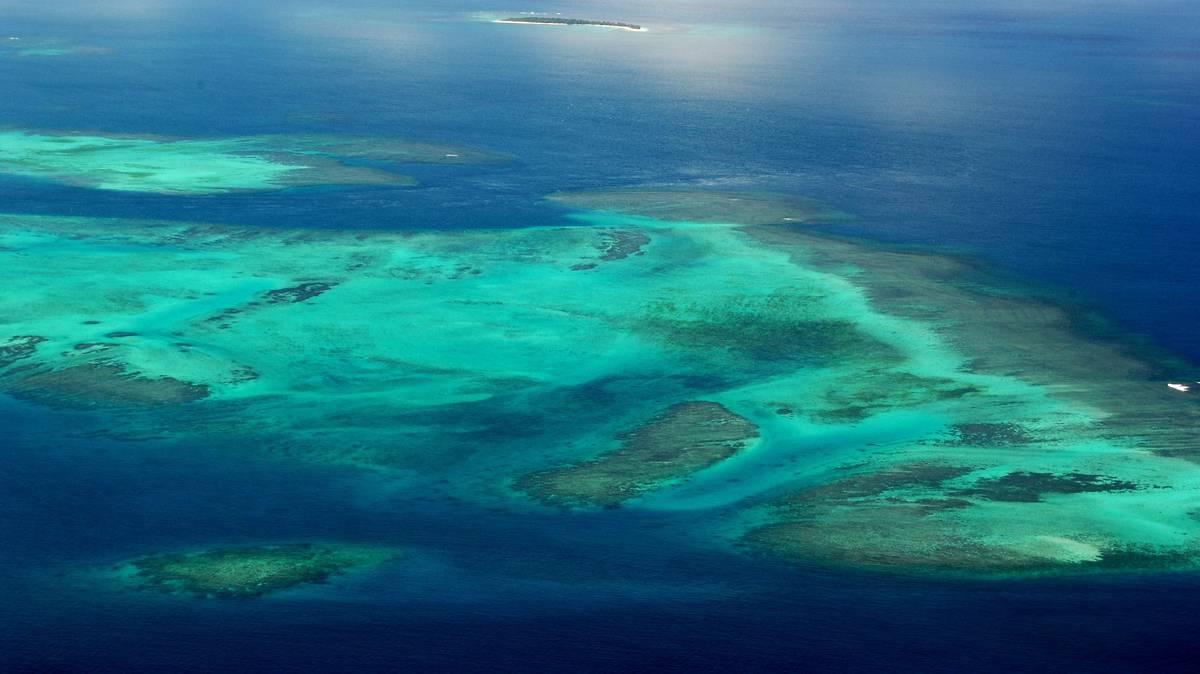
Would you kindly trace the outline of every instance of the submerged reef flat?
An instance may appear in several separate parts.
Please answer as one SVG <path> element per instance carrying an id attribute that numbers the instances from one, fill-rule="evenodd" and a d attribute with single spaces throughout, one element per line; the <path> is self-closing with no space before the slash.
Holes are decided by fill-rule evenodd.
<path id="1" fill-rule="evenodd" d="M 82 408 L 168 405 L 185 403 L 202 399 L 208 395 L 207 386 L 189 383 L 165 375 L 150 378 L 125 370 L 122 366 L 100 360 L 53 370 L 22 371 L 7 388 L 9 394 L 17 398 L 35 401 L 44 401 L 57 406 Z"/>
<path id="2" fill-rule="evenodd" d="M 834 222 L 846 219 L 847 215 L 815 199 L 770 193 L 685 189 L 616 188 L 581 192 L 563 192 L 550 195 L 549 200 L 576 209 L 596 211 L 609 211 L 669 221 L 704 223 L 725 223 L 765 224 L 778 223 Z"/>
<path id="3" fill-rule="evenodd" d="M 138 588 L 166 593 L 216 598 L 250 598 L 305 585 L 326 582 L 334 576 L 388 561 L 398 556 L 397 551 L 376 547 L 299 543 L 289 544 L 222 548 L 186 553 L 159 554 L 138 558 L 118 567 L 120 577 Z"/>
<path id="4" fill-rule="evenodd" d="M 32 356 L 36 352 L 37 344 L 43 341 L 41 337 L 25 335 L 23 336 L 14 336 L 8 339 L 6 343 L 0 344 L 0 368 L 8 367 L 18 361 Z"/>
<path id="5" fill-rule="evenodd" d="M 771 401 L 786 426 L 765 425 L 759 454 L 787 456 L 786 444 L 803 438 L 818 443 L 879 427 L 892 429 L 812 459 L 796 474 L 795 485 L 760 479 L 762 486 L 741 501 L 747 509 L 729 533 L 751 550 L 798 560 L 906 570 L 918 569 L 974 573 L 1052 572 L 1192 566 L 1197 558 L 1197 526 L 1187 504 L 1199 487 L 1200 405 L 1165 388 L 1166 377 L 1187 372 L 1187 365 L 1137 354 L 1128 347 L 1086 333 L 1066 310 L 990 280 L 978 269 L 958 259 L 864 245 L 779 226 L 779 213 L 760 207 L 744 211 L 733 198 L 698 198 L 711 212 L 704 222 L 724 222 L 756 243 L 788 255 L 798 268 L 834 276 L 854 288 L 861 312 L 853 322 L 891 350 L 847 350 L 831 361 L 796 362 L 808 368 L 739 389 L 737 397 Z M 698 226 L 679 191 L 641 193 L 636 189 L 558 196 L 561 202 L 670 221 L 680 228 Z M 724 469 L 716 473 L 725 481 L 754 481 L 749 472 Z"/>
<path id="6" fill-rule="evenodd" d="M 504 509 L 588 506 L 694 511 L 711 543 L 807 563 L 982 574 L 1190 567 L 1200 557 L 1198 400 L 1165 387 L 1183 365 L 1150 357 L 1080 328 L 1068 310 L 988 277 L 962 260 L 841 240 L 794 225 L 844 217 L 814 201 L 765 195 L 637 188 L 554 197 L 572 211 L 570 227 L 416 232 L 289 230 L 109 219 L 0 215 L 0 259 L 10 279 L 0 302 L 0 394 L 85 417 L 68 432 L 111 439 L 175 438 L 233 452 L 383 471 L 410 486 L 408 493 L 442 495 Z M 62 429 L 39 429 L 49 444 Z"/>
<path id="7" fill-rule="evenodd" d="M 621 447 L 593 459 L 573 465 L 533 473 L 518 480 L 515 487 L 551 505 L 615 506 L 644 492 L 661 487 L 663 483 L 682 478 L 731 457 L 759 435 L 754 424 L 717 403 L 702 401 L 689 401 L 673 405 L 646 423 L 620 436 Z"/>
<path id="8" fill-rule="evenodd" d="M 452 146 L 374 138 L 348 138 L 314 135 L 238 137 L 211 139 L 188 139 L 145 137 L 111 134 L 0 130 L 0 173 L 28 177 L 105 190 L 199 195 L 335 184 L 367 184 L 414 185 L 412 178 L 382 168 L 348 163 L 358 161 L 393 163 L 441 163 L 464 164 L 504 161 L 505 156 Z"/>
<path id="9" fill-rule="evenodd" d="M 856 357 L 886 360 L 890 354 L 887 345 L 859 331 L 853 322 L 827 317 L 823 296 L 806 293 L 802 288 L 787 288 L 765 296 L 747 297 L 738 293 L 655 303 L 639 327 L 646 334 L 672 345 L 723 351 L 740 358 L 747 368 L 769 366 L 780 361 L 814 365 Z"/>
<path id="10" fill-rule="evenodd" d="M 385 137 L 359 137 L 332 135 L 309 134 L 305 135 L 269 135 L 240 138 L 238 141 L 294 153 L 323 155 L 343 159 L 358 159 L 399 164 L 411 163 L 461 165 L 499 164 L 511 161 L 510 155 L 478 148 Z"/>
<path id="11" fill-rule="evenodd" d="M 109 53 L 109 49 L 101 47 L 76 43 L 63 38 L 9 36 L 0 38 L 0 56 L 7 56 L 19 58 L 46 58 L 91 55 L 100 55 Z"/>
<path id="12" fill-rule="evenodd" d="M 786 257 L 765 249 L 729 257 L 710 253 L 743 236 L 727 228 L 671 229 L 602 218 L 596 226 L 424 233 L 271 230 L 198 224 L 0 215 L 0 253 L 16 281 L 0 302 L 10 364 L 0 371 L 0 391 L 35 404 L 56 408 L 120 410 L 118 422 L 103 414 L 96 420 L 108 437 L 164 436 L 198 439 L 217 447 L 246 448 L 306 461 L 414 471 L 431 480 L 464 461 L 510 465 L 516 475 L 580 460 L 611 444 L 615 434 L 646 422 L 646 412 L 691 400 L 725 401 L 712 395 L 812 361 L 829 362 L 850 343 L 895 360 L 881 335 L 861 330 L 840 291 L 796 270 Z M 770 352 L 774 360 L 754 360 L 778 329 L 766 315 L 777 305 L 790 306 L 785 325 L 830 339 L 829 349 L 813 338 L 786 343 L 813 353 Z M 731 330 L 729 322 L 745 323 L 756 330 Z"/>

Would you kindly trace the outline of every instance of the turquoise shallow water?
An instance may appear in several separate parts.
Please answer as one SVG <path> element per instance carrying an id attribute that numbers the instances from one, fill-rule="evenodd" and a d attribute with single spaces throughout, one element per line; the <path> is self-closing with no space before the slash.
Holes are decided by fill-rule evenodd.
<path id="1" fill-rule="evenodd" d="M 262 311 L 203 342 L 191 323 L 295 281 L 296 268 L 328 271 L 329 242 L 291 247 L 294 258 L 223 244 L 171 259 L 162 246 L 125 241 L 4 242 L 26 276 L 9 282 L 4 325 L 43 325 L 103 303 L 125 321 L 55 327 L 64 352 L 117 331 L 140 333 L 137 366 L 226 377 L 248 352 L 238 324 L 274 335 L 260 380 L 223 389 L 223 404 L 166 418 L 50 409 L 0 396 L 4 427 L 0 668 L 84 671 L 281 671 L 721 669 L 993 670 L 1182 669 L 1191 662 L 1196 587 L 1191 573 L 985 582 L 918 578 L 793 566 L 728 544 L 740 530 L 736 510 L 870 452 L 926 438 L 950 422 L 942 409 L 881 414 L 859 423 L 804 425 L 752 406 L 757 378 L 777 365 L 664 362 L 657 346 L 546 310 L 547 298 L 571 292 L 574 310 L 606 307 L 619 316 L 642 293 L 683 284 L 707 244 L 653 232 L 645 254 L 599 266 L 588 283 L 538 271 L 520 249 L 496 245 L 489 260 L 515 256 L 499 278 L 444 267 L 457 249 L 406 257 L 389 242 L 390 265 L 419 289 L 398 297 L 384 321 L 351 302 L 393 282 L 337 287 L 318 299 L 330 322 Z M 2 212 L 219 223 L 277 230 L 467 230 L 654 223 L 602 215 L 581 221 L 545 193 L 641 184 L 774 191 L 818 197 L 855 216 L 825 230 L 974 256 L 1048 294 L 1106 312 L 1118 328 L 1197 362 L 1197 317 L 1192 307 L 1198 107 L 1191 7 L 1167 2 L 1052 9 L 1000 1 L 964 11 L 934 3 L 838 6 L 563 4 L 560 11 L 598 13 L 666 27 L 646 34 L 495 26 L 474 18 L 480 6 L 266 3 L 52 6 L 5 4 L 6 30 L 51 48 L 0 50 L 0 82 L 9 93 L 0 123 L 19 129 L 217 139 L 263 134 L 341 133 L 486 148 L 514 159 L 486 166 L 360 162 L 416 178 L 418 185 L 313 185 L 277 191 L 195 194 L 96 188 L 93 180 L 47 180 L 46 170 L 0 174 Z M 619 510 L 560 512 L 513 499 L 501 486 L 514 474 L 555 464 L 643 420 L 651 407 L 694 395 L 716 397 L 758 424 L 765 438 L 735 459 Z M 407 550 L 406 563 L 250 601 L 191 601 L 97 588 L 87 572 L 152 552 L 286 540 L 370 541 Z M 315 453 L 349 436 L 435 438 L 430 453 L 392 472 L 281 457 L 265 427 L 278 418 Z M 396 387 L 420 413 L 338 417 L 323 410 L 373 411 L 371 400 Z M 711 269 L 746 270 L 729 284 L 750 294 L 777 280 L 753 275 L 765 262 L 752 256 Z M 515 305 L 490 312 L 448 303 L 431 310 L 426 297 L 480 300 L 503 294 Z M 364 360 L 354 354 L 366 343 L 405 348 L 412 362 Z M 56 288 L 32 316 L 17 288 Z M 188 356 L 166 355 L 178 329 L 194 332 Z M 514 331 L 511 342 L 477 340 L 500 327 Z M 466 359 L 489 377 L 446 371 Z M 104 283 L 62 283 L 86 270 Z M 455 273 L 470 291 L 444 290 Z M 541 380 L 523 382 L 534 362 Z"/>
<path id="2" fill-rule="evenodd" d="M 947 422 L 927 413 L 897 412 L 878 416 L 850 428 L 827 430 L 823 428 L 797 428 L 789 424 L 771 424 L 769 418 L 760 426 L 771 442 L 761 443 L 746 453 L 704 472 L 682 487 L 644 498 L 638 504 L 649 509 L 680 510 L 700 510 L 731 505 L 786 485 L 809 481 L 833 467 L 855 461 L 862 446 L 901 445 L 919 440 L 944 428 Z"/>

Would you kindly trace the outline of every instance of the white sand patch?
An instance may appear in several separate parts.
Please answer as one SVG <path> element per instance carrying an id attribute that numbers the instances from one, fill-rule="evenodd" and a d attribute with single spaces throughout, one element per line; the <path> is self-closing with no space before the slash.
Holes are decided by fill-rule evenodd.
<path id="1" fill-rule="evenodd" d="M 1039 556 L 1050 558 L 1060 562 L 1069 563 L 1095 562 L 1100 560 L 1102 555 L 1100 549 L 1093 545 L 1061 536 L 1042 535 L 1036 537 L 1034 542 L 1029 546 L 1031 552 Z"/>
<path id="2" fill-rule="evenodd" d="M 526 25 L 553 26 L 580 27 L 587 27 L 606 28 L 623 30 L 631 32 L 648 32 L 648 29 L 644 27 L 634 28 L 626 26 L 599 24 L 570 24 L 553 22 L 549 22 L 501 19 L 495 19 L 492 23 Z"/>

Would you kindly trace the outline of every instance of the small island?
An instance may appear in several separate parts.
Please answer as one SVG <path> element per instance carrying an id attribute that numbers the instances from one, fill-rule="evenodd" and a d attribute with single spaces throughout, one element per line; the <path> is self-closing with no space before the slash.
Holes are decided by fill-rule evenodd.
<path id="1" fill-rule="evenodd" d="M 615 28 L 632 31 L 645 32 L 645 28 L 637 24 L 622 22 L 551 17 L 534 17 L 513 17 L 497 20 L 498 23 L 534 24 L 545 25 L 588 26 Z"/>

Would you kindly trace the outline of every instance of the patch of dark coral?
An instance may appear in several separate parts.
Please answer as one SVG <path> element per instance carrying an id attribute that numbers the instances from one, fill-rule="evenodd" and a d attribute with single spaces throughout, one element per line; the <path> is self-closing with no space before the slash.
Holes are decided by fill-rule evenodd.
<path id="1" fill-rule="evenodd" d="M 752 422 L 717 403 L 708 401 L 689 401 L 671 405 L 645 424 L 619 435 L 621 447 L 587 461 L 531 473 L 519 478 L 513 486 L 548 505 L 567 506 L 617 507 L 625 501 L 730 458 L 758 436 L 758 429 Z"/>
<path id="2" fill-rule="evenodd" d="M 38 344 L 47 340 L 39 336 L 13 336 L 6 343 L 0 344 L 0 368 L 6 367 L 16 362 L 30 357 L 35 354 Z"/>
<path id="3" fill-rule="evenodd" d="M 234 384 L 246 383 L 260 378 L 259 373 L 249 366 L 241 366 L 232 370 L 229 383 Z"/>
<path id="4" fill-rule="evenodd" d="M 292 287 L 271 290 L 264 293 L 264 299 L 268 304 L 300 303 L 319 296 L 337 286 L 336 282 L 315 281 L 302 283 Z"/>
<path id="5" fill-rule="evenodd" d="M 852 476 L 806 489 L 781 501 L 776 504 L 785 507 L 805 507 L 815 504 L 848 503 L 876 498 L 888 492 L 907 489 L 938 489 L 946 482 L 969 474 L 973 468 L 926 462 L 914 462 L 888 467 L 877 471 L 860 473 Z M 937 499 L 938 503 L 932 503 L 933 499 L 923 499 L 912 502 L 936 509 L 945 509 L 944 499 Z M 967 501 L 953 504 L 959 506 Z"/>
<path id="6" fill-rule="evenodd" d="M 867 354 L 885 356 L 889 347 L 858 331 L 855 325 L 846 321 L 824 320 L 793 320 L 760 313 L 710 320 L 697 320 L 651 317 L 644 322 L 646 329 L 675 345 L 693 348 L 711 348 L 727 350 L 754 361 L 795 361 L 815 365 L 830 363 L 851 354 Z"/>
<path id="7" fill-rule="evenodd" d="M 61 369 L 37 369 L 6 378 L 4 388 L 11 395 L 17 398 L 53 407 L 81 409 L 123 407 L 153 407 L 193 402 L 207 397 L 210 389 L 205 385 L 196 384 L 169 377 L 146 377 L 137 372 L 130 372 L 120 365 L 108 362 L 100 362 L 72 366 Z"/>
<path id="8" fill-rule="evenodd" d="M 118 345 L 112 343 L 96 342 L 97 343 L 86 342 L 82 343 L 78 343 L 73 346 L 73 349 L 77 351 L 101 351 L 110 349 L 115 347 Z"/>
<path id="9" fill-rule="evenodd" d="M 367 555 L 303 543 L 294 544 L 216 549 L 192 554 L 164 554 L 145 557 L 130 562 L 144 589 L 151 589 L 166 593 L 182 593 L 200 597 L 229 598 L 251 598 L 301 585 L 327 582 L 332 576 L 343 573 L 354 566 L 372 559 Z"/>
<path id="10" fill-rule="evenodd" d="M 641 252 L 642 247 L 650 243 L 650 238 L 644 233 L 639 231 L 619 230 L 614 230 L 605 233 L 604 238 L 597 246 L 601 253 L 600 260 L 606 262 L 620 260 Z"/>
<path id="11" fill-rule="evenodd" d="M 826 398 L 831 408 L 817 412 L 814 416 L 819 420 L 830 423 L 854 423 L 879 413 L 895 409 L 956 400 L 979 392 L 978 388 L 948 379 L 919 377 L 910 373 L 900 372 L 876 377 L 856 388 L 831 392 Z"/>
<path id="12" fill-rule="evenodd" d="M 1016 502 L 1040 502 L 1044 494 L 1070 494 L 1100 492 L 1129 491 L 1139 489 L 1136 483 L 1106 476 L 1074 472 L 1060 474 L 1037 472 L 1018 471 L 996 478 L 979 480 L 972 487 L 953 491 L 955 496 L 980 498 L 993 501 Z"/>
<path id="13" fill-rule="evenodd" d="M 953 425 L 950 430 L 954 438 L 946 444 L 985 447 L 995 447 L 1025 444 L 1034 440 L 1021 425 L 1010 423 L 964 423 Z"/>
<path id="14" fill-rule="evenodd" d="M 968 500 L 951 498 L 944 499 L 940 498 L 928 498 L 914 500 L 910 503 L 923 507 L 929 511 L 944 511 L 960 509 L 972 507 L 972 502 Z"/>

